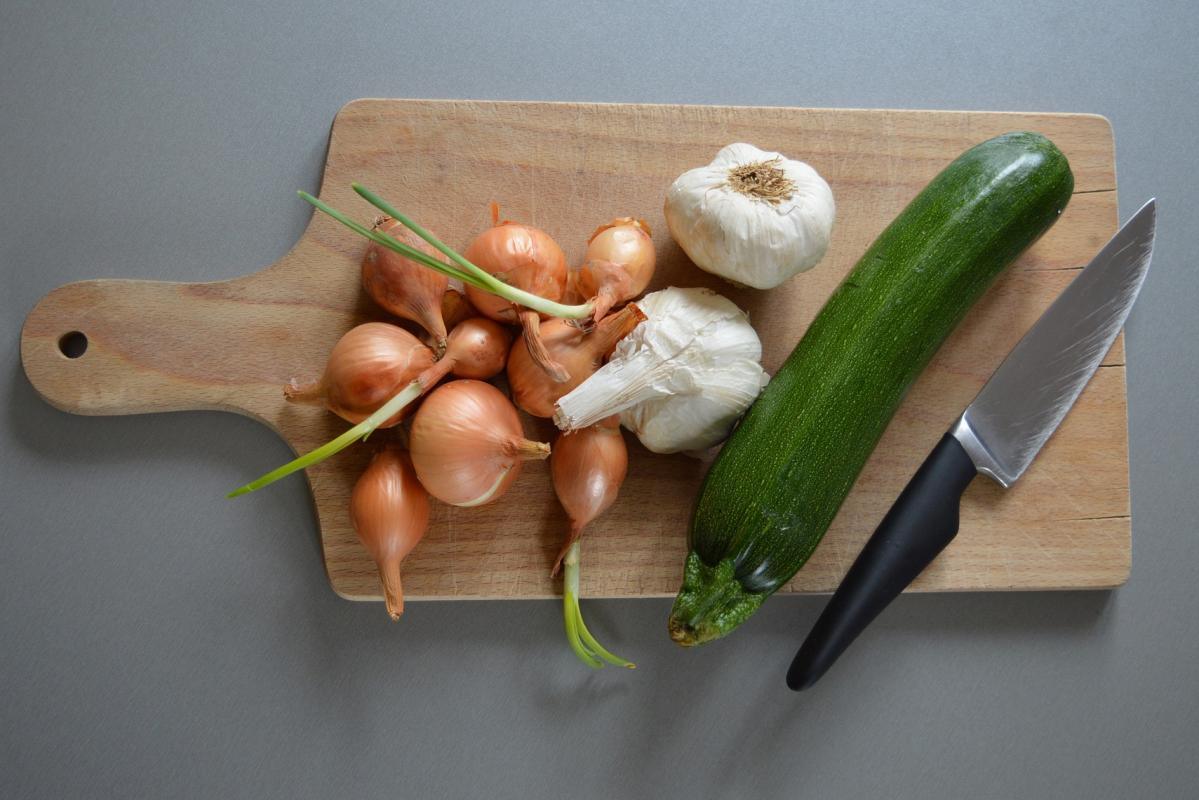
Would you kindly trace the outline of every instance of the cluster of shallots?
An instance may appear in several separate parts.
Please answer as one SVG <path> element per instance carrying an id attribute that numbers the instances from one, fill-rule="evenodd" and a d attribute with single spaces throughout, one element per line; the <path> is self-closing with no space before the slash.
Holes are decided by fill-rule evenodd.
<path id="1" fill-rule="evenodd" d="M 615 219 L 592 234 L 582 265 L 569 270 L 563 251 L 548 233 L 531 226 L 500 220 L 493 205 L 493 225 L 475 237 L 461 256 L 399 213 L 381 218 L 369 229 L 333 214 L 372 241 L 362 261 L 362 287 L 381 309 L 422 330 L 424 340 L 400 325 L 376 320 L 353 327 L 333 346 L 320 379 L 290 382 L 283 390 L 289 402 L 320 404 L 354 426 L 341 436 L 232 493 L 247 493 L 321 461 L 382 427 L 402 431 L 386 440 L 354 487 L 350 505 L 351 520 L 360 540 L 377 565 L 388 612 L 396 620 L 402 612 L 401 563 L 426 533 L 430 498 L 464 508 L 496 502 L 516 480 L 524 461 L 550 457 L 551 445 L 525 438 L 517 407 L 536 417 L 553 418 L 557 401 L 601 369 L 617 344 L 646 318 L 631 300 L 645 290 L 654 270 L 654 249 L 646 223 L 630 218 Z M 632 665 L 601 647 L 582 622 L 578 597 L 579 538 L 584 526 L 613 504 L 627 468 L 627 453 L 617 417 L 611 416 L 577 431 L 560 434 L 553 447 L 551 470 L 555 490 L 571 522 L 554 573 L 565 563 L 564 595 L 566 628 L 572 649 L 589 665 Z M 512 400 L 488 381 L 505 371 Z M 520 335 L 514 338 L 508 325 L 520 326 Z M 584 301 L 573 306 L 559 302 L 573 298 Z"/>

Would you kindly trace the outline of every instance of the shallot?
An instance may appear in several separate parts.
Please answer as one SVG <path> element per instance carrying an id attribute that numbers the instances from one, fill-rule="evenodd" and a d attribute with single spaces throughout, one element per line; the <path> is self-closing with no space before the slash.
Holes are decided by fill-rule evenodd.
<path id="1" fill-rule="evenodd" d="M 429 395 L 414 416 L 410 436 L 410 452 L 419 479 L 431 495 L 448 504 L 469 507 L 487 504 L 500 498 L 517 477 L 523 461 L 544 459 L 550 455 L 550 445 L 525 439 L 516 409 L 498 388 L 482 381 L 467 379 L 444 384 Z"/>
<path id="2" fill-rule="evenodd" d="M 362 260 L 361 275 L 363 287 L 376 303 L 394 315 L 416 323 L 432 337 L 434 350 L 440 356 L 446 348 L 447 326 L 442 315 L 442 302 L 447 290 L 449 278 L 378 244 L 371 244 Z M 435 253 L 430 246 L 394 219 L 385 216 L 376 222 L 375 229 L 431 256 Z"/>
<path id="3" fill-rule="evenodd" d="M 321 380 L 301 383 L 294 379 L 283 389 L 287 400 L 300 403 L 322 403 L 331 411 L 351 423 L 360 423 L 434 363 L 433 353 L 414 336 L 398 326 L 379 322 L 370 322 L 355 327 L 342 336 L 331 351 Z M 397 414 L 376 427 L 389 427 L 399 421 L 403 414 Z"/>
<path id="4" fill-rule="evenodd" d="M 595 307 L 594 318 L 598 323 L 614 306 L 637 297 L 645 290 L 653 276 L 655 268 L 655 252 L 648 223 L 643 220 L 625 217 L 615 219 L 596 229 L 589 241 L 583 265 L 570 273 L 573 287 L 578 296 L 591 299 Z"/>
<path id="5" fill-rule="evenodd" d="M 402 614 L 404 602 L 401 578 L 401 563 L 425 534 L 428 526 L 429 512 L 428 494 L 418 481 L 409 456 L 396 444 L 390 443 L 375 455 L 353 489 L 350 502 L 351 521 L 360 541 L 377 564 L 387 610 L 393 620 L 398 620 Z"/>
<path id="6" fill-rule="evenodd" d="M 504 283 L 554 301 L 560 300 L 565 287 L 567 272 L 565 255 L 555 241 L 543 231 L 534 227 L 507 221 L 500 223 L 477 235 L 464 252 L 465 258 Z M 522 326 L 527 347 L 534 361 L 557 381 L 566 381 L 569 376 L 564 366 L 555 361 L 548 352 L 539 331 L 541 317 L 537 311 L 520 308 L 511 302 L 484 289 L 466 286 L 467 297 L 480 312 L 491 319 L 511 323 L 519 322 Z"/>
<path id="7" fill-rule="evenodd" d="M 548 418 L 554 416 L 556 400 L 573 390 L 598 370 L 620 340 L 634 329 L 646 317 L 635 304 L 629 304 L 619 312 L 604 319 L 594 328 L 586 331 L 573 321 L 553 319 L 543 325 L 541 339 L 551 357 L 566 369 L 567 379 L 561 382 L 555 380 L 540 368 L 527 345 L 527 340 L 516 340 L 508 357 L 507 374 L 513 397 L 517 405 L 531 415 Z"/>
<path id="8" fill-rule="evenodd" d="M 493 377 L 503 370 L 511 337 L 506 328 L 486 318 L 474 317 L 455 325 L 448 336 L 445 356 L 424 370 L 368 417 L 338 437 L 230 493 L 230 498 L 261 488 L 302 469 L 315 465 L 367 436 L 389 420 L 400 417 L 409 405 L 448 374 L 466 378 L 485 379 Z"/>
<path id="9" fill-rule="evenodd" d="M 587 628 L 582 618 L 579 602 L 579 579 L 580 537 L 585 526 L 607 510 L 614 502 L 627 473 L 628 455 L 616 416 L 576 432 L 560 434 L 555 442 L 551 459 L 551 471 L 555 492 L 570 520 L 569 532 L 553 570 L 555 574 L 565 564 L 563 596 L 565 628 L 570 645 L 580 660 L 592 667 L 601 667 L 604 661 L 631 669 L 634 664 L 614 655 L 601 646 Z"/>

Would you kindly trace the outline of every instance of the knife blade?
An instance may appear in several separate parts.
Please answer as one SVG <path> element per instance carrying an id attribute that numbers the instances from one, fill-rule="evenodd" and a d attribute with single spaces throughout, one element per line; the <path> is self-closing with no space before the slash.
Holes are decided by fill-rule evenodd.
<path id="1" fill-rule="evenodd" d="M 957 534 L 960 496 L 976 474 L 987 475 L 1006 489 L 1022 476 L 1080 395 L 1118 335 L 1148 273 L 1155 235 L 1155 201 L 1151 199 L 1138 210 L 1057 298 L 1019 342 L 919 468 L 864 547 L 795 656 L 787 675 L 787 685 L 796 692 L 814 684 L 874 618 L 931 563 Z"/>

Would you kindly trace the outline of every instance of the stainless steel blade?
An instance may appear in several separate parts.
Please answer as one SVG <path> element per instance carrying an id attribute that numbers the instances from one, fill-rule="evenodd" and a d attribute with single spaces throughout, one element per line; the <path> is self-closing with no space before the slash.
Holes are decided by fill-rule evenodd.
<path id="1" fill-rule="evenodd" d="M 1144 281 L 1150 263 L 1155 233 L 1155 200 L 1150 200 L 1126 223 L 1044 313 L 1010 353 L 957 422 L 952 431 L 979 471 L 1007 488 L 1021 476 L 1077 399 L 1115 340 Z"/>

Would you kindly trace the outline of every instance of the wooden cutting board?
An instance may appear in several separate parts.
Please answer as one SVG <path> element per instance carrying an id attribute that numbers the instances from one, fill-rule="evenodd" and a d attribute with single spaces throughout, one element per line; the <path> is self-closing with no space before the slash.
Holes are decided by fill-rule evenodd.
<path id="1" fill-rule="evenodd" d="M 545 228 L 577 263 L 593 228 L 615 216 L 646 217 L 653 229 L 660 265 L 653 287 L 708 285 L 748 310 L 763 341 L 765 369 L 776 370 L 833 289 L 881 230 L 928 181 L 965 148 L 1006 130 L 1029 129 L 1048 135 L 1067 154 L 1075 173 L 1076 193 L 1060 221 L 983 297 L 915 384 L 815 555 L 784 592 L 831 591 L 922 458 L 1018 339 L 1117 227 L 1113 137 L 1105 118 L 1081 115 L 368 99 L 348 103 L 334 120 L 320 196 L 366 222 L 374 213 L 348 186 L 362 181 L 459 248 L 489 223 L 488 201 L 500 202 L 504 216 Z M 250 415 L 277 431 L 299 453 L 345 429 L 331 413 L 285 404 L 280 387 L 292 376 L 316 376 L 336 338 L 356 323 L 384 317 L 358 288 L 364 240 L 322 215 L 316 215 L 292 252 L 258 273 L 230 281 L 195 284 L 107 280 L 78 282 L 52 291 L 30 312 L 21 337 L 26 375 L 50 404 L 69 412 L 98 415 L 215 408 Z M 1118 341 L 1064 424 L 1023 479 L 1007 493 L 980 477 L 965 494 L 960 536 L 912 587 L 924 591 L 1111 587 L 1125 581 L 1131 564 L 1124 352 Z M 828 180 L 838 200 L 837 224 L 829 254 L 816 269 L 771 292 L 737 289 L 695 268 L 669 237 L 661 211 L 664 192 L 680 171 L 708 162 L 721 146 L 740 140 L 806 160 Z M 548 572 L 566 523 L 552 492 L 546 463 L 530 464 L 504 499 L 480 510 L 436 506 L 430 532 L 405 564 L 405 589 L 411 598 L 525 598 L 553 596 L 560 589 Z M 629 476 L 617 504 L 585 534 L 582 579 L 584 596 L 672 596 L 679 585 L 690 508 L 706 466 L 683 456 L 652 456 L 628 434 L 631 454 Z M 336 593 L 351 599 L 379 599 L 375 570 L 349 525 L 346 501 L 371 449 L 360 445 L 309 471 L 329 578 Z M 87 336 L 83 356 L 68 359 L 59 346 L 70 331 Z M 526 418 L 526 431 L 549 441 L 551 424 Z M 230 488 L 256 476 L 231 473 Z"/>

